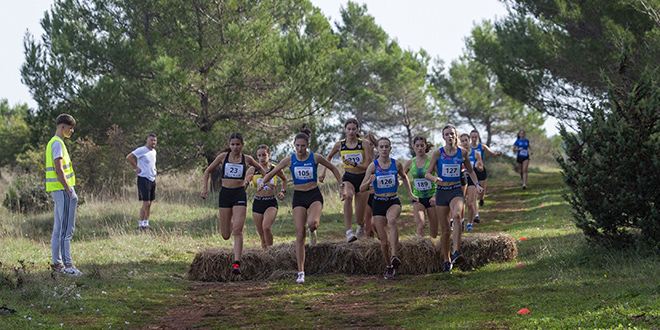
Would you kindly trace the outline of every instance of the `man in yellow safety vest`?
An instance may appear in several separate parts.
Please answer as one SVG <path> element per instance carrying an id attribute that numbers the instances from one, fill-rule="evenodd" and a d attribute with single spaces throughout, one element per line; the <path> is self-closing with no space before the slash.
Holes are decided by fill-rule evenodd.
<path id="1" fill-rule="evenodd" d="M 61 114 L 56 119 L 56 133 L 47 144 L 46 155 L 46 191 L 50 192 L 55 204 L 54 211 L 54 224 L 51 242 L 52 259 L 54 271 L 73 276 L 83 275 L 73 264 L 70 254 L 70 242 L 75 229 L 75 214 L 78 201 L 78 197 L 74 189 L 75 183 L 75 175 L 67 149 L 63 139 L 68 138 L 73 134 L 76 121 L 71 115 Z"/>

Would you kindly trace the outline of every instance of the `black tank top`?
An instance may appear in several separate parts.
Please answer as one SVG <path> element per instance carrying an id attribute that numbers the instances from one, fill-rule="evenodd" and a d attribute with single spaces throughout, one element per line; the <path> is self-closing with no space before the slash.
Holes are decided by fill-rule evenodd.
<path id="1" fill-rule="evenodd" d="M 222 179 L 238 179 L 245 180 L 246 170 L 245 155 L 241 155 L 242 157 L 240 163 L 229 163 L 229 156 L 230 152 L 228 152 L 223 163 L 222 170 Z"/>

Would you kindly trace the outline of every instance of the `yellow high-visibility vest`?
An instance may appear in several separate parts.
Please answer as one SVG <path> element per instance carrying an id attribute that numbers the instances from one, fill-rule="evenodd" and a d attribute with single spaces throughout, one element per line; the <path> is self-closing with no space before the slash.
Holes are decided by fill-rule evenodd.
<path id="1" fill-rule="evenodd" d="M 56 141 L 60 141 L 63 151 L 62 164 L 65 177 L 70 187 L 75 186 L 75 174 L 73 170 L 71 162 L 66 146 L 61 138 L 54 136 L 47 145 L 46 154 L 46 188 L 47 192 L 65 189 L 63 185 L 59 181 L 55 170 L 52 152 L 52 144 Z"/>

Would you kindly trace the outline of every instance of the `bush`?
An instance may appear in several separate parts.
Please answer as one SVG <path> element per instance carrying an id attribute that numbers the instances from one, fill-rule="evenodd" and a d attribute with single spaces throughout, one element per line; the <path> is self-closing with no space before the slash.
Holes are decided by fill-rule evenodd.
<path id="1" fill-rule="evenodd" d="M 589 116 L 578 121 L 579 133 L 571 134 L 562 126 L 559 131 L 565 142 L 566 159 L 557 156 L 564 180 L 570 189 L 565 197 L 572 207 L 576 224 L 589 239 L 617 243 L 631 243 L 641 237 L 660 249 L 660 214 L 657 209 L 660 204 L 660 114 L 660 86 L 652 77 L 658 74 L 648 74 L 634 84 L 628 84 L 624 79 L 616 85 L 608 81 L 610 102 L 608 107 L 594 107 L 588 110 Z"/>
<path id="2" fill-rule="evenodd" d="M 122 130 L 114 124 L 107 132 L 108 138 L 108 145 L 100 146 L 90 139 L 83 139 L 79 138 L 75 141 L 76 146 L 72 153 L 72 161 L 76 176 L 76 185 L 80 187 L 80 191 L 88 193 L 108 193 L 113 194 L 118 192 L 130 179 L 134 179 L 134 175 L 127 175 L 129 172 L 127 163 L 125 159 L 126 154 L 131 151 L 127 148 L 129 144 L 128 140 Z"/>
<path id="3" fill-rule="evenodd" d="M 52 204 L 52 200 L 46 190 L 44 176 L 37 174 L 22 174 L 13 180 L 11 185 L 8 190 L 3 201 L 3 206 L 13 212 L 30 213 L 41 212 L 49 210 Z"/>

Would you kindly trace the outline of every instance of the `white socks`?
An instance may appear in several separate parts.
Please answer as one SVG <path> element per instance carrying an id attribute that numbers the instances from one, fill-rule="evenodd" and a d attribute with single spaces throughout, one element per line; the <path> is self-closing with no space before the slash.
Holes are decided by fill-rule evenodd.
<path id="1" fill-rule="evenodd" d="M 141 227 L 145 227 L 149 226 L 149 221 L 148 219 L 146 220 L 140 220 L 139 222 L 139 226 Z"/>

